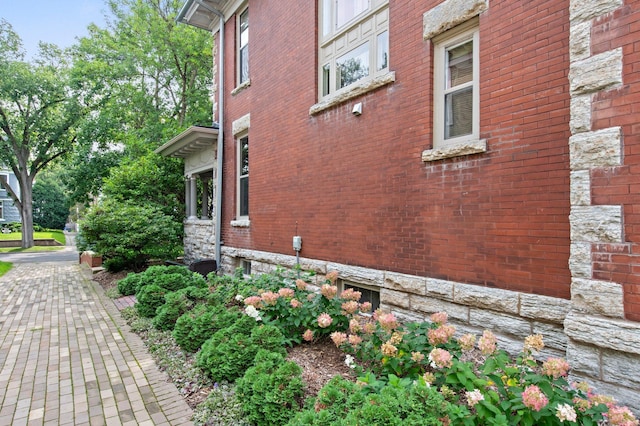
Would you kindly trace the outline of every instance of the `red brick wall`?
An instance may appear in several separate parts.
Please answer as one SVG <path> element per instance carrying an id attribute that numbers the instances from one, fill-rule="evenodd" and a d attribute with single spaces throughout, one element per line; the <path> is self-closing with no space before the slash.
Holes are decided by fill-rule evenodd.
<path id="1" fill-rule="evenodd" d="M 487 153 L 427 163 L 421 162 L 421 153 L 432 146 L 432 44 L 422 39 L 422 15 L 440 1 L 390 0 L 390 69 L 396 72 L 396 82 L 311 117 L 307 112 L 317 99 L 316 9 L 307 2 L 250 1 L 250 88 L 226 100 L 223 236 L 224 245 L 294 255 L 290 242 L 296 233 L 302 236 L 304 257 L 566 298 L 570 298 L 569 251 L 569 187 L 568 0 L 491 1 L 489 10 L 480 17 L 481 70 L 481 137 L 487 139 Z M 238 229 L 228 225 L 235 216 L 235 144 L 230 131 L 231 121 L 251 112 L 250 144 L 250 229 Z M 227 94 L 233 87 L 234 63 L 227 62 Z M 234 26 L 231 19 L 227 26 L 227 49 L 233 50 Z M 364 104 L 361 117 L 352 116 L 351 109 L 356 101 Z"/>
<path id="2" fill-rule="evenodd" d="M 592 53 L 596 54 L 618 48 L 623 49 L 623 86 L 603 92 L 594 97 L 592 109 L 592 130 L 618 126 L 622 127 L 623 143 L 623 166 L 595 170 L 591 172 L 592 188 L 592 205 L 623 205 L 623 244 L 594 244 L 592 249 L 593 269 L 594 278 L 621 283 L 624 290 L 625 314 L 627 319 L 640 321 L 640 111 L 640 1 L 626 1 L 624 6 L 615 12 L 595 21 L 592 30 Z"/>

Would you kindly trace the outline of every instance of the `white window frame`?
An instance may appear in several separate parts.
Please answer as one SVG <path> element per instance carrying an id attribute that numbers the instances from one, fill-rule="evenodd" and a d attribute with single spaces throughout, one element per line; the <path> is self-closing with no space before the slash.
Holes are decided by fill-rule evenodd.
<path id="1" fill-rule="evenodd" d="M 343 0 L 319 0 L 319 43 L 318 50 L 319 54 L 318 73 L 318 99 L 325 99 L 348 92 L 358 86 L 364 84 L 389 73 L 389 19 L 388 0 L 368 0 L 368 7 L 363 11 L 337 28 L 337 2 Z M 344 87 L 338 89 L 338 61 L 346 55 L 361 47 L 368 43 L 368 60 L 369 68 L 368 75 L 359 79 Z M 386 67 L 378 69 L 379 36 L 387 31 L 387 49 Z M 326 22 L 328 18 L 330 22 Z"/>
<path id="2" fill-rule="evenodd" d="M 242 174 L 242 144 L 244 139 L 247 139 L 247 143 L 249 143 L 249 137 L 248 132 L 244 132 L 236 136 L 237 154 L 237 178 L 236 176 L 237 187 L 236 220 L 249 220 L 249 215 L 248 211 L 249 205 L 249 193 L 247 193 L 247 211 L 246 214 L 242 214 L 242 186 L 241 182 L 243 178 L 249 179 L 249 174 L 250 168 L 248 165 L 248 170 L 246 174 Z M 247 160 L 250 165 L 250 158 L 247 152 L 248 159 Z M 247 188 L 247 192 L 249 191 L 249 182 Z"/>
<path id="3" fill-rule="evenodd" d="M 434 74 L 433 127 L 434 131 L 433 140 L 433 149 L 463 144 L 479 140 L 480 114 L 479 73 L 480 66 L 479 55 L 479 30 L 477 18 L 466 23 L 433 38 L 434 48 Z M 452 138 L 445 139 L 445 98 L 446 92 L 447 65 L 446 57 L 448 50 L 468 41 L 473 41 L 473 74 L 471 86 L 472 90 L 472 133 Z"/>
<path id="4" fill-rule="evenodd" d="M 247 21 L 246 43 L 243 44 L 243 32 L 241 26 L 241 18 L 246 12 L 248 15 L 248 7 L 245 7 L 237 13 L 237 26 L 236 24 L 237 32 L 236 36 L 237 38 L 236 48 L 237 62 L 237 86 L 240 87 L 249 84 L 250 80 L 249 55 L 249 22 Z M 243 79 L 242 66 L 242 54 L 243 49 L 247 50 L 246 60 L 247 58 L 247 74 L 245 79 Z"/>
<path id="5" fill-rule="evenodd" d="M 4 200 L 0 200 L 0 221 L 5 221 L 4 216 Z"/>

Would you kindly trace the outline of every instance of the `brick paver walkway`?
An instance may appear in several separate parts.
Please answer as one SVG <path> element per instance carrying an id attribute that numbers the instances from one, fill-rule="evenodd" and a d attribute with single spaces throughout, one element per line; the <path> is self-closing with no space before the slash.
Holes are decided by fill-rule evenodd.
<path id="1" fill-rule="evenodd" d="M 0 278 L 0 425 L 189 425 L 192 412 L 175 387 L 157 367 L 139 337 L 129 331 L 113 302 L 105 296 L 100 286 L 89 279 L 85 270 L 73 262 L 15 264 L 12 270 Z"/>

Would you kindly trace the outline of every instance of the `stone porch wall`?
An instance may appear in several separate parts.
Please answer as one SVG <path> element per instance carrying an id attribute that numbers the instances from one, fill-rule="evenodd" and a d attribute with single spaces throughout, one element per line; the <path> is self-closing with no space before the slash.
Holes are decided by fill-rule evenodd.
<path id="1" fill-rule="evenodd" d="M 197 260 L 206 259 L 210 259 L 214 257 L 215 249 L 215 222 L 212 220 L 188 219 L 184 221 L 184 263 L 190 264 Z"/>

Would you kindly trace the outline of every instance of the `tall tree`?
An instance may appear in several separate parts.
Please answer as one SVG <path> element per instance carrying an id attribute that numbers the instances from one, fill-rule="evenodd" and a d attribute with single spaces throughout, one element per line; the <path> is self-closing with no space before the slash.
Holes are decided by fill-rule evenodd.
<path id="1" fill-rule="evenodd" d="M 88 187 L 95 191 L 101 188 L 104 177 L 108 176 L 117 152 L 119 160 L 125 163 L 146 155 L 188 126 L 194 124 L 210 124 L 212 107 L 210 94 L 212 58 L 212 44 L 211 35 L 191 27 L 177 24 L 175 20 L 184 0 L 109 0 L 110 18 L 106 27 L 89 26 L 89 36 L 82 39 L 76 49 L 75 67 L 88 70 L 108 83 L 103 89 L 111 94 L 100 110 L 91 115 L 93 140 L 101 146 L 88 152 L 78 152 L 78 156 L 72 161 L 68 178 L 69 186 L 77 188 Z M 87 198 L 79 193 L 73 196 L 76 201 L 86 202 Z M 180 173 L 174 177 L 180 179 Z"/>
<path id="2" fill-rule="evenodd" d="M 55 160 L 68 154 L 78 142 L 76 127 L 89 112 L 95 99 L 84 84 L 72 77 L 69 55 L 53 45 L 41 43 L 39 54 L 33 63 L 26 62 L 21 40 L 7 20 L 0 20 L 0 162 L 10 168 L 16 176 L 20 188 L 13 188 L 1 177 L 0 183 L 7 191 L 21 212 L 22 228 L 22 248 L 33 247 L 32 188 L 35 176 Z"/>
<path id="3" fill-rule="evenodd" d="M 39 175 L 33 186 L 33 212 L 34 222 L 42 227 L 50 229 L 63 229 L 69 216 L 69 204 L 63 188 L 56 174 L 51 174 L 47 171 Z"/>

